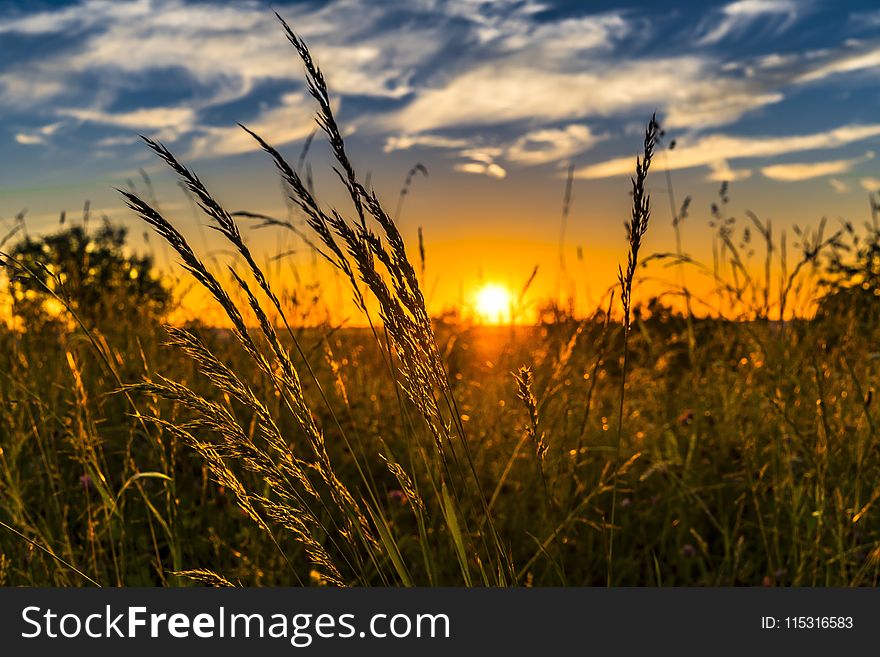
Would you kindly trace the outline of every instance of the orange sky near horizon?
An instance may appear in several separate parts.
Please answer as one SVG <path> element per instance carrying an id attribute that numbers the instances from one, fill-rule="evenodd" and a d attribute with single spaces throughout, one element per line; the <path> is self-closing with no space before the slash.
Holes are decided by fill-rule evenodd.
<path id="1" fill-rule="evenodd" d="M 786 233 L 790 263 L 799 259 L 795 231 L 827 221 L 832 231 L 845 219 L 860 227 L 870 216 L 868 193 L 880 193 L 876 81 L 880 65 L 880 11 L 869 1 L 724 0 L 638 3 L 523 0 L 490 3 L 341 0 L 231 3 L 169 0 L 98 2 L 65 0 L 54 3 L 13 3 L 0 6 L 0 118 L 0 237 L 27 208 L 22 235 L 57 231 L 61 211 L 73 222 L 88 198 L 96 226 L 102 216 L 128 227 L 132 250 L 153 253 L 159 270 L 179 273 L 171 253 L 123 204 L 115 188 L 135 188 L 182 231 L 206 262 L 219 269 L 237 261 L 179 188 L 177 181 L 136 136 L 141 133 L 159 140 L 196 173 L 226 208 L 282 216 L 287 212 L 276 169 L 236 122 L 252 127 L 312 179 L 321 205 L 351 216 L 351 204 L 334 173 L 331 151 L 321 133 L 312 141 L 316 107 L 304 83 L 303 67 L 272 12 L 277 9 L 303 38 L 328 81 L 331 103 L 357 176 L 375 190 L 388 212 L 395 215 L 406 174 L 421 164 L 396 220 L 418 271 L 418 229 L 423 231 L 426 256 L 424 290 L 431 314 L 453 309 L 472 317 L 488 284 L 516 299 L 537 266 L 537 272 L 515 320 L 534 321 L 536 309 L 550 300 L 588 316 L 616 284 L 618 266 L 627 259 L 630 177 L 648 119 L 655 113 L 666 131 L 647 181 L 654 205 L 641 257 L 677 250 L 672 218 L 686 197 L 691 198 L 689 215 L 681 227 L 681 251 L 709 269 L 654 266 L 641 271 L 635 301 L 659 294 L 678 307 L 682 276 L 701 312 L 740 313 L 714 293 L 712 207 L 722 181 L 731 181 L 725 216 L 738 218 L 733 243 L 745 242 L 749 211 L 772 223 L 775 243 Z M 345 285 L 298 239 L 280 229 L 253 230 L 251 221 L 241 220 L 244 237 L 278 288 L 307 301 L 319 283 L 322 299 L 311 317 L 362 325 Z M 214 317 L 211 303 L 191 292 L 177 316 Z M 748 268 L 763 277 L 762 248 L 752 227 Z M 562 232 L 563 192 L 569 167 L 574 171 L 570 212 Z M 780 269 L 777 249 L 772 278 L 778 294 Z"/>
<path id="2" fill-rule="evenodd" d="M 565 273 L 560 268 L 561 197 L 564 179 L 524 189 L 522 181 L 478 179 L 481 184 L 462 187 L 437 176 L 419 181 L 406 199 L 399 225 L 415 268 L 419 272 L 418 226 L 423 228 L 426 259 L 423 289 L 430 314 L 437 316 L 453 309 L 467 321 L 488 321 L 478 308 L 479 293 L 487 285 L 501 286 L 517 302 L 513 320 L 518 323 L 534 323 L 539 308 L 552 301 L 584 318 L 606 303 L 609 290 L 617 289 L 617 267 L 626 262 L 627 246 L 623 224 L 629 213 L 626 179 L 601 184 L 576 180 L 563 246 Z M 248 219 L 240 219 L 242 233 L 280 295 L 307 302 L 314 291 L 307 287 L 319 283 L 322 299 L 300 320 L 307 323 L 325 321 L 363 327 L 367 321 L 352 303 L 347 284 L 293 234 L 277 227 L 253 231 Z M 635 296 L 636 303 L 658 295 L 670 306 L 682 310 L 681 276 L 693 298 L 692 309 L 697 315 L 740 312 L 717 294 L 711 275 L 713 228 L 709 226 L 709 206 L 717 197 L 717 185 L 701 184 L 682 227 L 682 250 L 704 266 L 669 267 L 658 261 L 640 270 Z M 773 195 L 773 183 L 741 202 L 739 185 L 732 184 L 727 214 L 739 218 L 734 240 L 739 242 L 743 228 L 750 225 L 743 213 L 753 209 L 763 217 L 762 208 L 774 209 L 774 241 L 786 231 L 790 267 L 799 257 L 792 228 L 797 218 L 835 206 L 850 209 L 853 223 L 858 225 L 869 218 L 866 199 L 843 197 L 808 188 L 798 197 Z M 171 176 L 158 169 L 153 175 L 160 209 L 177 225 L 206 263 L 216 272 L 237 261 L 222 240 L 180 195 Z M 233 185 L 212 184 L 219 175 L 211 171 L 202 177 L 229 209 L 247 208 L 279 217 L 285 213 L 272 169 L 259 167 L 252 179 Z M 643 262 L 653 254 L 675 252 L 675 240 L 663 173 L 653 172 L 649 177 L 652 199 L 652 215 L 641 255 Z M 132 214 L 111 206 L 113 195 L 105 195 L 107 214 L 129 227 L 132 249 L 152 252 L 160 271 L 182 274 L 170 249 L 147 231 Z M 219 325 L 227 324 L 214 303 L 199 292 L 190 290 L 171 319 L 176 323 L 195 318 Z M 32 235 L 58 230 L 58 216 L 34 214 L 28 219 Z M 763 245 L 753 240 L 749 269 L 758 280 L 763 276 Z M 347 200 L 327 182 L 330 205 L 346 213 Z M 779 293 L 779 259 L 775 259 L 771 278 L 773 295 Z M 396 204 L 395 193 L 377 191 L 390 213 Z M 789 307 L 809 312 L 810 296 Z M 537 266 L 537 272 L 520 304 L 520 292 Z M 798 222 L 802 227 L 817 226 L 817 220 Z M 93 204 L 93 217 L 106 211 Z M 68 222 L 78 221 L 77 212 L 70 212 Z M 829 230 L 837 229 L 838 221 L 831 220 Z"/>

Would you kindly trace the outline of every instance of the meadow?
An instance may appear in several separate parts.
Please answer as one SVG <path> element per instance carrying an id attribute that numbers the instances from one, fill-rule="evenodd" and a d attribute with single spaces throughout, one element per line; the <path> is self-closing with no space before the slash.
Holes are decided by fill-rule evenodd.
<path id="1" fill-rule="evenodd" d="M 333 151 L 338 178 L 351 200 L 347 210 L 324 207 L 300 173 L 271 144 L 271 135 L 250 134 L 278 170 L 302 221 L 296 225 L 273 219 L 272 230 L 296 230 L 320 258 L 333 265 L 363 317 L 362 329 L 306 320 L 301 300 L 322 295 L 267 275 L 246 244 L 253 218 L 230 214 L 191 170 L 160 143 L 144 141 L 181 181 L 233 253 L 228 263 L 208 262 L 146 195 L 119 190 L 133 212 L 175 251 L 182 273 L 212 299 L 225 317 L 222 328 L 199 322 L 163 324 L 175 301 L 154 273 L 152 260 L 124 258 L 125 233 L 80 222 L 47 248 L 35 238 L 9 235 L 1 249 L 15 319 L 0 331 L 0 584 L 38 586 L 336 585 L 385 586 L 730 586 L 875 586 L 880 572 L 880 441 L 874 387 L 880 372 L 877 302 L 880 234 L 874 214 L 863 226 L 818 224 L 789 235 L 756 217 L 729 217 L 726 185 L 706 214 L 716 230 L 714 263 L 700 264 L 681 251 L 651 255 L 640 248 L 651 225 L 652 154 L 668 146 L 654 118 L 646 126 L 641 158 L 633 166 L 632 201 L 619 281 L 591 315 L 579 318 L 549 299 L 534 324 L 494 325 L 428 314 L 419 276 L 422 245 L 405 245 L 389 212 L 352 166 L 333 112 L 331 93 L 305 44 L 282 22 L 286 35 L 302 59 L 321 130 Z M 658 270 L 669 280 L 664 295 L 642 298 L 638 286 Z M 676 235 L 695 219 L 687 201 L 675 214 Z M 699 295 L 687 285 L 697 273 L 710 276 L 711 291 Z M 67 269 L 47 260 L 64 248 Z"/>

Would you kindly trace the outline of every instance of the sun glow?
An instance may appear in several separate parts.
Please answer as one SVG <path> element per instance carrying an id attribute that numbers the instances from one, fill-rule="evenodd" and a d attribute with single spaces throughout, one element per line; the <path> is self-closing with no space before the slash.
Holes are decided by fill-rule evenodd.
<path id="1" fill-rule="evenodd" d="M 475 312 L 480 321 L 491 324 L 501 324 L 510 320 L 511 315 L 512 299 L 511 295 L 507 288 L 499 284 L 487 283 L 477 291 L 475 299 Z"/>

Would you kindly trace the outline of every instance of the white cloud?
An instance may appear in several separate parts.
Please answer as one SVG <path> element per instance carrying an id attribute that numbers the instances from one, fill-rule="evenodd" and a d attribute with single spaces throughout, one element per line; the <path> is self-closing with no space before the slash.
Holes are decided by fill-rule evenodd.
<path id="1" fill-rule="evenodd" d="M 729 37 L 743 33 L 757 22 L 761 21 L 766 25 L 769 20 L 776 19 L 776 26 L 778 31 L 783 31 L 795 21 L 798 15 L 798 3 L 793 0 L 739 0 L 726 5 L 721 9 L 720 16 L 712 17 L 706 21 L 707 28 L 703 36 L 697 40 L 700 45 L 715 44 Z"/>
<path id="2" fill-rule="evenodd" d="M 750 178 L 753 170 L 744 168 L 740 169 L 733 169 L 726 160 L 720 160 L 708 163 L 710 171 L 706 179 L 716 182 L 724 182 L 722 181 L 733 182 Z"/>
<path id="3" fill-rule="evenodd" d="M 6 106 L 38 109 L 41 113 L 72 117 L 81 121 L 142 130 L 161 130 L 157 135 L 166 140 L 201 133 L 196 146 L 200 152 L 236 152 L 243 147 L 237 127 L 202 125 L 204 110 L 244 98 L 265 82 L 288 82 L 290 90 L 303 88 L 302 66 L 267 5 L 251 2 L 223 4 L 174 0 L 142 0 L 135 2 L 87 1 L 61 9 L 55 8 L 23 16 L 4 17 L 0 11 L 0 34 L 47 35 L 75 32 L 79 35 L 72 45 L 29 60 L 25 57 L 5 70 L 0 63 L 0 89 Z M 413 91 L 409 81 L 415 67 L 441 47 L 444 39 L 429 24 L 400 30 L 372 28 L 387 16 L 384 8 L 363 0 L 336 0 L 330 3 L 298 6 L 287 10 L 294 29 L 309 41 L 335 95 L 355 95 L 396 98 Z M 193 81 L 180 89 L 188 97 L 175 108 L 115 108 L 122 93 L 147 85 L 147 74 L 170 70 Z M 296 106 L 306 111 L 303 117 L 294 117 L 285 103 L 261 111 L 282 142 L 300 133 L 301 119 L 311 121 L 313 107 Z M 84 96 L 95 100 L 91 108 L 76 107 Z M 206 144 L 209 136 L 219 141 L 215 148 Z M 292 121 L 297 128 L 284 127 L 283 120 Z"/>
<path id="4" fill-rule="evenodd" d="M 105 149 L 120 146 L 129 145 L 137 143 L 138 138 L 134 136 L 117 136 L 115 137 L 109 137 L 98 140 L 96 144 L 97 146 Z"/>
<path id="5" fill-rule="evenodd" d="M 860 178 L 859 182 L 860 186 L 866 191 L 872 192 L 872 193 L 880 191 L 880 178 L 870 177 Z"/>
<path id="6" fill-rule="evenodd" d="M 448 137 L 427 133 L 423 134 L 394 136 L 387 138 L 383 150 L 389 152 L 411 148 L 416 146 L 459 150 L 460 155 L 481 164 L 492 164 L 499 158 L 526 165 L 536 165 L 565 160 L 592 147 L 604 137 L 595 135 L 586 125 L 572 124 L 562 128 L 548 128 L 529 131 L 514 140 L 494 145 L 474 145 L 472 140 Z"/>
<path id="7" fill-rule="evenodd" d="M 517 139 L 509 148 L 506 154 L 508 159 L 526 164 L 540 164 L 563 160 L 591 148 L 600 138 L 594 135 L 588 127 L 583 125 L 573 124 L 561 129 L 545 129 L 532 131 Z"/>
<path id="8" fill-rule="evenodd" d="M 269 143 L 278 146 L 306 137 L 315 129 L 311 99 L 302 94 L 288 94 L 282 97 L 280 105 L 264 111 L 252 121 L 243 123 L 251 130 L 258 134 Z M 229 127 L 208 127 L 199 129 L 202 133 L 193 140 L 189 158 L 231 155 L 256 150 L 260 147 L 253 138 L 238 126 Z"/>
<path id="9" fill-rule="evenodd" d="M 188 129 L 194 124 L 196 115 L 193 109 L 184 107 L 156 107 L 115 113 L 90 109 L 62 109 L 59 113 L 63 116 L 69 117 L 85 122 L 99 123 L 138 130 L 143 129 L 151 130 L 176 127 L 182 130 Z"/>
<path id="10" fill-rule="evenodd" d="M 503 149 L 499 147 L 482 147 L 462 150 L 460 155 L 485 164 L 491 163 L 503 153 Z"/>
<path id="11" fill-rule="evenodd" d="M 129 20 L 142 18 L 150 13 L 151 5 L 150 0 L 138 0 L 134 2 L 114 2 L 110 0 L 89 0 L 76 5 L 0 20 L 0 34 L 11 33 L 30 35 L 55 34 L 75 28 L 102 23 L 108 17 Z"/>
<path id="12" fill-rule="evenodd" d="M 479 174 L 483 174 L 496 179 L 503 179 L 506 175 L 506 170 L 498 164 L 492 162 L 488 163 L 473 161 L 475 162 L 459 163 L 454 166 L 455 170 L 467 173 Z"/>
<path id="13" fill-rule="evenodd" d="M 854 72 L 864 70 L 880 68 L 880 47 L 862 52 L 850 53 L 845 52 L 837 53 L 826 61 L 805 71 L 796 77 L 794 81 L 798 83 L 814 82 L 836 74 Z"/>
<path id="14" fill-rule="evenodd" d="M 383 147 L 383 151 L 387 153 L 402 150 L 406 150 L 415 147 L 446 148 L 464 148 L 471 144 L 470 140 L 462 138 L 452 138 L 439 135 L 426 134 L 416 135 L 405 135 L 397 135 L 388 137 Z"/>
<path id="15" fill-rule="evenodd" d="M 800 163 L 784 163 L 762 167 L 761 172 L 764 176 L 775 180 L 789 182 L 806 180 L 819 177 L 850 172 L 853 167 L 873 157 L 873 153 L 868 153 L 865 157 L 827 161 Z"/>
<path id="16" fill-rule="evenodd" d="M 471 161 L 455 164 L 453 169 L 461 172 L 486 175 L 493 178 L 500 179 L 506 177 L 507 173 L 505 169 L 495 161 L 505 151 L 500 147 L 483 147 L 461 150 L 460 155 Z"/>
<path id="17" fill-rule="evenodd" d="M 667 109 L 664 123 L 665 127 L 687 129 L 718 126 L 735 122 L 747 113 L 782 101 L 784 97 L 782 93 L 774 92 L 763 93 L 757 85 L 753 88 L 743 82 L 731 80 L 727 84 L 728 89 L 721 91 L 718 87 L 724 87 L 725 83 L 721 82 L 713 89 L 711 84 L 707 85 L 701 84 L 695 87 L 691 98 L 684 98 L 679 102 L 671 104 Z"/>
<path id="18" fill-rule="evenodd" d="M 618 116 L 659 110 L 667 128 L 693 131 L 737 122 L 741 117 L 785 100 L 787 89 L 837 73 L 847 73 L 880 66 L 880 48 L 866 51 L 864 45 L 847 45 L 840 48 L 785 55 L 771 54 L 759 57 L 753 63 L 721 62 L 707 52 L 675 57 L 632 58 L 623 53 L 610 60 L 602 50 L 588 58 L 554 58 L 548 54 L 554 49 L 548 42 L 539 52 L 497 57 L 453 73 L 417 90 L 411 102 L 399 111 L 380 118 L 382 126 L 411 135 L 451 128 L 527 123 L 532 127 L 588 118 Z M 792 20 L 807 3 L 796 4 L 793 0 L 744 0 L 726 5 L 725 14 L 729 19 L 729 30 L 774 16 Z M 612 44 L 617 35 L 610 29 L 606 38 Z M 633 27 L 625 21 L 622 34 Z"/>
<path id="19" fill-rule="evenodd" d="M 48 100 L 60 94 L 65 88 L 61 81 L 42 78 L 38 75 L 19 72 L 9 72 L 0 74 L 0 92 L 2 96 L 4 105 L 11 108 L 26 108 L 44 103 Z"/>
<path id="20" fill-rule="evenodd" d="M 848 184 L 844 181 L 840 180 L 836 178 L 831 178 L 829 181 L 830 186 L 838 193 L 845 193 L 849 192 L 850 188 Z"/>
<path id="21" fill-rule="evenodd" d="M 302 72 L 272 13 L 264 5 L 248 2 L 225 5 L 177 0 L 114 2 L 94 0 L 73 6 L 0 21 L 0 33 L 51 34 L 99 26 L 79 40 L 74 50 L 47 57 L 40 65 L 43 75 L 62 85 L 70 74 L 105 70 L 133 74 L 172 68 L 183 70 L 200 82 L 212 86 L 220 83 L 232 98 L 245 96 L 259 81 L 273 79 L 300 81 Z M 292 11 L 295 29 L 308 40 L 320 43 L 318 62 L 325 68 L 331 85 L 338 93 L 398 97 L 411 90 L 407 80 L 411 69 L 440 46 L 440 38 L 426 28 L 372 31 L 368 29 L 383 17 L 383 9 L 371 3 L 339 0 L 313 8 L 302 6 Z"/>
<path id="22" fill-rule="evenodd" d="M 704 166 L 716 167 L 731 160 L 774 157 L 790 153 L 834 148 L 880 136 L 880 124 L 865 125 L 848 125 L 824 132 L 793 136 L 736 137 L 722 134 L 706 135 L 689 144 L 681 144 L 665 158 L 657 158 L 652 165 L 657 169 L 686 169 Z M 577 170 L 575 175 L 580 178 L 603 178 L 618 175 L 629 175 L 633 169 L 635 157 L 623 157 L 585 166 Z"/>
<path id="23" fill-rule="evenodd" d="M 18 133 L 13 137 L 17 143 L 24 145 L 39 145 L 48 143 L 46 138 L 54 134 L 63 126 L 63 122 L 55 122 L 57 123 L 48 124 L 41 127 L 34 132 L 26 132 Z"/>
<path id="24" fill-rule="evenodd" d="M 499 44 L 502 50 L 521 53 L 528 48 L 538 48 L 544 58 L 568 58 L 575 54 L 595 50 L 606 50 L 630 32 L 630 26 L 624 18 L 616 13 L 596 16 L 586 16 L 546 22 L 523 21 L 515 30 L 508 29 Z"/>
<path id="25" fill-rule="evenodd" d="M 538 55 L 544 60 L 556 57 L 567 57 L 580 52 L 606 49 L 630 33 L 630 23 L 620 14 L 610 13 L 570 17 L 552 21 L 535 19 L 535 15 L 550 8 L 546 3 L 530 0 L 497 0 L 490 2 L 467 0 L 409 0 L 412 7 L 437 16 L 463 20 L 470 24 L 471 31 L 481 46 L 497 52 L 513 52 L 533 58 Z"/>
<path id="26" fill-rule="evenodd" d="M 423 90 L 408 106 L 382 120 L 388 127 L 410 133 L 420 132 L 465 125 L 494 125 L 519 121 L 537 121 L 552 122 L 595 116 L 608 116 L 636 110 L 650 111 L 659 107 L 667 109 L 669 127 L 686 126 L 690 128 L 720 125 L 737 119 L 746 112 L 781 99 L 779 93 L 764 93 L 758 84 L 748 79 L 719 76 L 710 60 L 693 56 L 661 59 L 624 61 L 613 64 L 593 64 L 594 70 L 550 71 L 516 61 L 509 61 L 479 66 L 456 76 L 439 86 Z"/>
<path id="27" fill-rule="evenodd" d="M 20 144 L 25 145 L 40 145 L 45 143 L 45 139 L 43 136 L 39 135 L 24 133 L 19 133 L 14 136 L 15 141 Z"/>
<path id="28" fill-rule="evenodd" d="M 789 87 L 880 65 L 880 50 L 864 44 L 846 45 L 816 53 L 767 54 L 745 63 L 724 61 L 709 48 L 691 47 L 690 54 L 659 55 L 628 45 L 657 29 L 631 11 L 591 14 L 584 10 L 556 17 L 541 0 L 416 0 L 381 4 L 367 0 L 332 0 L 325 3 L 299 3 L 283 9 L 293 28 L 308 41 L 335 97 L 368 96 L 395 110 L 360 109 L 360 116 L 339 117 L 381 134 L 385 152 L 422 147 L 462 150 L 481 145 L 499 150 L 489 162 L 464 155 L 464 166 L 516 163 L 531 165 L 566 160 L 590 148 L 599 138 L 583 123 L 602 116 L 627 120 L 660 111 L 665 127 L 690 132 L 723 126 L 783 100 Z M 84 0 L 77 4 L 0 18 L 0 33 L 30 36 L 77 35 L 43 54 L 0 68 L 0 91 L 6 104 L 41 112 L 46 122 L 60 116 L 109 127 L 146 131 L 167 140 L 189 138 L 192 155 L 211 156 L 242 152 L 254 147 L 235 125 L 205 125 L 209 111 L 269 87 L 281 98 L 260 108 L 250 124 L 278 144 L 297 139 L 311 131 L 313 106 L 300 98 L 303 68 L 263 2 L 222 3 L 178 0 Z M 709 13 L 698 29 L 698 41 L 709 46 L 749 30 L 782 31 L 811 7 L 808 0 L 737 0 Z M 185 78 L 183 98 L 164 100 L 168 107 L 126 107 L 120 100 L 168 70 Z M 744 177 L 752 171 L 732 168 L 728 162 L 741 156 L 720 153 L 730 145 L 710 143 L 718 152 L 689 156 L 710 169 L 710 177 Z M 470 125 L 505 131 L 505 137 L 486 130 L 475 136 L 457 131 Z M 116 130 L 100 142 L 112 146 L 128 138 Z M 49 140 L 50 135 L 22 128 L 21 138 Z M 93 105 L 83 109 L 81 100 L 87 91 Z M 345 109 L 364 106 L 346 101 Z M 680 47 L 659 52 L 683 52 Z M 669 160 L 682 158 L 677 150 Z"/>

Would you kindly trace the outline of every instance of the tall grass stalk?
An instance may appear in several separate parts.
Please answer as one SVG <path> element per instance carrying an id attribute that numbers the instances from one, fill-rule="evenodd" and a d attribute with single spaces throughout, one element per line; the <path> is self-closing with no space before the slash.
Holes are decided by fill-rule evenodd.
<path id="1" fill-rule="evenodd" d="M 558 250 L 557 295 L 557 302 L 562 304 L 562 293 L 564 289 L 568 293 L 569 311 L 573 313 L 573 303 L 572 296 L 568 290 L 569 280 L 565 255 L 565 247 L 566 233 L 572 200 L 572 193 L 574 173 L 574 165 L 570 163 L 568 167 L 561 211 L 560 228 Z"/>
<path id="2" fill-rule="evenodd" d="M 643 158 L 636 158 L 635 176 L 632 180 L 632 215 L 627 227 L 630 249 L 628 255 L 626 269 L 619 268 L 618 279 L 621 290 L 621 298 L 623 313 L 623 361 L 620 388 L 620 399 L 618 411 L 618 425 L 612 486 L 612 493 L 607 551 L 607 585 L 611 586 L 613 582 L 614 537 L 616 516 L 619 471 L 621 459 L 626 382 L 629 362 L 629 342 L 632 314 L 632 291 L 642 239 L 646 233 L 650 214 L 650 196 L 646 188 L 647 177 L 660 129 L 656 116 L 652 116 L 645 133 Z"/>
<path id="3" fill-rule="evenodd" d="M 180 426 L 155 417 L 151 421 L 200 452 L 215 479 L 235 494 L 240 508 L 278 545 L 268 520 L 289 530 L 328 583 L 367 582 L 375 571 L 384 583 L 416 584 L 416 579 L 401 555 L 396 532 L 383 510 L 363 445 L 352 445 L 288 320 L 280 300 L 243 239 L 233 215 L 226 211 L 196 176 L 158 142 L 144 138 L 149 147 L 176 172 L 213 224 L 242 260 L 255 288 L 230 266 L 231 284 L 258 325 L 259 342 L 250 333 L 244 314 L 222 282 L 207 269 L 179 231 L 156 208 L 133 193 L 120 190 L 128 205 L 178 253 L 184 267 L 223 309 L 232 326 L 234 336 L 281 401 L 288 417 L 294 420 L 311 452 L 310 458 L 287 445 L 278 421 L 252 388 L 190 332 L 171 328 L 172 344 L 185 352 L 214 386 L 253 413 L 261 441 L 253 441 L 228 408 L 196 394 L 186 385 L 165 379 L 140 383 L 130 388 L 178 403 L 198 417 L 192 424 Z M 317 123 L 329 141 L 338 168 L 334 169 L 347 191 L 356 214 L 351 222 L 336 210 L 324 211 L 309 185 L 263 137 L 241 125 L 273 160 L 291 197 L 316 237 L 316 250 L 347 278 L 356 304 L 366 316 L 395 383 L 418 412 L 434 446 L 412 446 L 426 463 L 426 476 L 458 558 L 464 583 L 507 584 L 514 571 L 491 514 L 415 271 L 397 227 L 377 198 L 358 178 L 333 112 L 326 82 L 306 45 L 279 16 L 284 32 L 304 63 L 308 87 L 318 106 Z M 297 368 L 302 367 L 323 401 L 360 477 L 360 502 L 341 479 L 325 447 L 324 432 L 316 423 Z M 386 461 L 410 500 L 424 499 L 413 478 L 391 454 Z M 301 360 L 295 365 L 257 293 L 269 300 L 272 313 L 280 319 Z M 270 494 L 251 491 L 229 465 L 230 460 L 263 479 Z M 489 533 L 471 531 L 467 505 L 477 501 Z M 384 339 L 376 332 L 368 307 L 378 304 Z M 419 523 L 421 540 L 426 541 L 422 503 L 411 505 Z M 194 428 L 217 435 L 219 443 L 205 441 Z"/>

